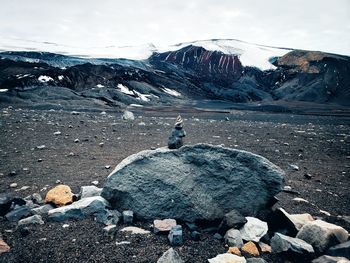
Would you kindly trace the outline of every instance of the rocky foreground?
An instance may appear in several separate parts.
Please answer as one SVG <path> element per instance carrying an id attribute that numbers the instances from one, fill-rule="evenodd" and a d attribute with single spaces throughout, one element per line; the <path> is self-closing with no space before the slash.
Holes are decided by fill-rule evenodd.
<path id="1" fill-rule="evenodd" d="M 280 184 L 277 204 L 264 197 L 263 190 L 272 185 L 260 184 L 255 195 L 257 203 L 264 199 L 266 210 L 259 205 L 259 212 L 252 213 L 253 200 L 249 200 L 240 207 L 232 207 L 216 219 L 209 216 L 209 220 L 189 220 L 180 213 L 181 209 L 188 211 L 188 204 L 176 210 L 177 218 L 163 221 L 164 217 L 145 218 L 139 213 L 140 207 L 126 210 L 131 194 L 127 195 L 124 205 L 117 210 L 115 199 L 102 190 L 111 168 L 131 154 L 147 148 L 156 153 L 159 146 L 165 145 L 175 119 L 170 113 L 139 112 L 133 120 L 116 113 L 94 113 L 34 112 L 9 108 L 2 111 L 1 127 L 4 135 L 1 145 L 2 164 L 1 189 L 3 196 L 0 200 L 3 219 L 0 228 L 2 236 L 0 262 L 96 262 L 221 262 L 308 262 L 324 254 L 339 256 L 349 257 L 349 208 L 348 179 L 349 167 L 346 162 L 349 158 L 349 118 L 338 118 L 264 114 L 237 112 L 226 113 L 190 112 L 184 114 L 186 132 L 185 145 L 201 142 L 222 145 L 218 147 L 209 148 L 212 154 L 198 159 L 187 151 L 184 160 L 204 169 L 206 173 L 216 173 L 225 160 L 216 167 L 205 162 L 215 161 L 215 151 L 224 151 L 222 146 L 248 150 L 266 157 L 285 171 L 285 185 Z M 178 191 L 185 192 L 192 198 L 198 197 L 198 189 L 193 190 L 193 196 L 184 184 Z M 241 157 L 239 163 L 249 167 L 251 157 Z M 273 164 L 264 161 L 265 165 L 254 165 L 255 169 L 265 169 Z M 313 262 L 335 262 L 324 256 Z M 217 185 L 210 185 L 219 191 L 226 185 L 221 183 Z M 194 214 L 204 216 L 201 204 Z M 178 150 L 170 150 L 178 156 L 188 145 Z M 244 200 L 249 194 L 249 187 L 243 193 Z M 139 159 L 138 166 L 145 167 L 145 162 Z M 215 209 L 215 202 L 205 203 Z M 183 200 L 175 198 L 174 203 L 179 204 Z M 221 193 L 222 198 L 226 198 L 224 189 Z M 173 164 L 172 157 L 165 162 Z M 152 162 L 146 171 L 151 171 Z"/>

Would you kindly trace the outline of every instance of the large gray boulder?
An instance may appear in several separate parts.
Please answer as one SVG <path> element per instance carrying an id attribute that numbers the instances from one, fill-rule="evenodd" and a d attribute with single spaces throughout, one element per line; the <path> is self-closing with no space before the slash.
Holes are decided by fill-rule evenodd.
<path id="1" fill-rule="evenodd" d="M 234 209 L 245 216 L 255 216 L 258 211 L 269 205 L 273 198 L 282 188 L 284 171 L 263 157 L 249 152 L 204 144 L 191 145 L 172 150 L 165 148 L 140 152 L 130 156 L 123 160 L 108 177 L 107 181 L 103 189 L 101 196 L 108 200 L 115 209 L 122 210 L 129 209 L 135 211 L 135 215 L 139 218 L 149 220 L 156 218 L 172 218 L 193 222 L 197 220 L 205 220 L 210 221 L 223 218 L 226 213 Z"/>

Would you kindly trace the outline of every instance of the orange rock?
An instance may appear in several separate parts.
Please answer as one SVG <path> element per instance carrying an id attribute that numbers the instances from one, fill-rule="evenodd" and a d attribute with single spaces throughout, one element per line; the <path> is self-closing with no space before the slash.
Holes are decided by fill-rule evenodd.
<path id="1" fill-rule="evenodd" d="M 0 240 L 0 254 L 10 251 L 10 247 L 1 239 Z"/>
<path id="2" fill-rule="evenodd" d="M 228 251 L 226 252 L 233 254 L 238 255 L 236 256 L 241 256 L 241 253 L 238 247 L 229 247 Z"/>
<path id="3" fill-rule="evenodd" d="M 262 242 L 259 242 L 258 244 L 261 250 L 261 252 L 266 253 L 272 253 L 271 245 L 270 247 L 269 245 Z"/>
<path id="4" fill-rule="evenodd" d="M 69 186 L 65 185 L 57 185 L 57 186 L 50 190 L 48 192 L 46 196 L 45 201 L 47 203 L 53 203 L 57 206 L 63 206 L 69 204 L 73 202 L 73 194 Z"/>
<path id="5" fill-rule="evenodd" d="M 242 251 L 254 256 L 259 256 L 260 254 L 256 245 L 251 241 L 250 241 L 243 245 L 243 247 L 241 249 Z"/>

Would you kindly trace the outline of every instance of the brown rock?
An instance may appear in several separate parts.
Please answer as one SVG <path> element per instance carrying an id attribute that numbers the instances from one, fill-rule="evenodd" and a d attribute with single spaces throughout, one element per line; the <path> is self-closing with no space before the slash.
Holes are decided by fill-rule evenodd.
<path id="1" fill-rule="evenodd" d="M 238 256 L 241 256 L 241 253 L 238 247 L 229 247 L 228 251 L 226 252 L 229 253 L 234 254 Z"/>
<path id="2" fill-rule="evenodd" d="M 45 200 L 46 203 L 53 203 L 57 206 L 63 206 L 69 204 L 73 202 L 73 194 L 69 186 L 65 185 L 57 185 L 57 186 L 50 190 L 47 194 Z"/>
<path id="3" fill-rule="evenodd" d="M 9 251 L 10 251 L 10 247 L 1 239 L 0 240 L 0 254 L 5 253 Z"/>
<path id="4" fill-rule="evenodd" d="M 168 232 L 172 229 L 171 228 L 177 225 L 177 223 L 175 219 L 165 219 L 163 220 L 154 220 L 153 224 L 154 228 L 154 232 L 155 234 L 160 233 Z"/>
<path id="5" fill-rule="evenodd" d="M 256 245 L 251 241 L 250 241 L 243 245 L 243 247 L 241 249 L 242 251 L 254 256 L 259 256 L 260 254 Z"/>
<path id="6" fill-rule="evenodd" d="M 269 245 L 262 242 L 259 242 L 258 244 L 262 253 L 272 253 L 271 245 L 270 247 Z"/>

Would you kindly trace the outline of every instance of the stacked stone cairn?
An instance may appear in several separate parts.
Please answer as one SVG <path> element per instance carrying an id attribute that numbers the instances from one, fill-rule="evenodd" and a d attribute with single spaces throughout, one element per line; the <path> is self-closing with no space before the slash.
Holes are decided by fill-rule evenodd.
<path id="1" fill-rule="evenodd" d="M 186 135 L 186 133 L 184 129 L 183 128 L 183 120 L 180 115 L 176 118 L 176 120 L 175 125 L 168 140 L 168 148 L 171 149 L 177 149 L 183 146 L 183 137 L 187 136 Z"/>

